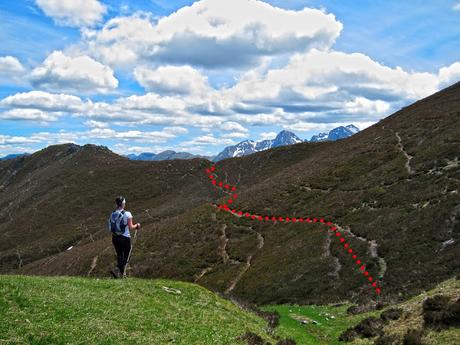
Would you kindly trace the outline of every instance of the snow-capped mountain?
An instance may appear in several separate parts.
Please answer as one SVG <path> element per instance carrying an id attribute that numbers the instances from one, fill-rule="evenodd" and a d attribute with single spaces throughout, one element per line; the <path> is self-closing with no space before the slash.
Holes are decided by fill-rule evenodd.
<path id="1" fill-rule="evenodd" d="M 273 143 L 271 147 L 276 147 L 290 145 L 300 143 L 303 141 L 297 136 L 293 133 L 285 130 L 282 130 L 276 137 L 273 141 Z"/>
<path id="2" fill-rule="evenodd" d="M 274 139 L 258 141 L 249 140 L 245 140 L 235 145 L 227 147 L 211 160 L 216 162 L 222 159 L 245 156 L 257 152 L 276 147 L 295 144 L 303 142 L 297 135 L 289 131 L 283 130 Z M 348 137 L 358 132 L 359 130 L 356 126 L 352 125 L 342 126 L 333 129 L 329 132 L 325 133 L 320 133 L 311 137 L 313 138 L 309 141 L 314 142 L 330 140 L 333 141 Z M 308 143 L 308 139 L 303 140 Z"/>
<path id="3" fill-rule="evenodd" d="M 322 132 L 320 133 L 311 137 L 310 142 L 315 142 L 328 140 L 328 135 L 329 133 Z M 307 139 L 305 139 L 306 142 L 310 141 Z"/>
<path id="4" fill-rule="evenodd" d="M 228 158 L 239 157 L 247 155 L 274 147 L 296 144 L 303 141 L 293 133 L 285 130 L 282 130 L 274 139 L 268 140 L 259 141 L 247 140 L 243 141 L 235 145 L 226 147 L 223 151 L 213 158 L 213 161 L 217 162 L 217 161 Z"/>
<path id="5" fill-rule="evenodd" d="M 318 134 L 311 137 L 310 142 L 327 141 L 333 141 L 346 138 L 360 131 L 359 130 L 356 126 L 352 125 L 342 126 L 333 129 L 327 133 L 323 132 Z"/>
<path id="6" fill-rule="evenodd" d="M 216 156 L 212 160 L 216 162 L 220 160 L 228 158 L 239 157 L 251 154 L 262 150 L 264 149 L 255 150 L 258 143 L 252 140 L 245 140 L 235 145 L 227 147 Z"/>

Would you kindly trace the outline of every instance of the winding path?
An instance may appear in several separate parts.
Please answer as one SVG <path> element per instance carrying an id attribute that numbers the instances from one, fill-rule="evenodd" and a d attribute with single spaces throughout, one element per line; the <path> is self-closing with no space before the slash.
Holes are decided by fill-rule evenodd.
<path id="1" fill-rule="evenodd" d="M 233 207 L 234 202 L 239 198 L 236 192 L 236 186 L 227 184 L 227 175 L 225 181 L 217 181 L 216 169 L 215 164 L 209 168 L 206 168 L 205 171 L 212 184 L 230 195 L 226 203 L 217 205 L 218 208 L 231 213 L 236 216 L 243 217 L 253 220 L 269 222 L 315 223 L 318 223 L 328 227 L 329 241 L 336 237 L 343 249 L 354 261 L 359 268 L 367 282 L 372 286 L 376 294 L 381 294 L 381 280 L 373 277 L 366 269 L 366 264 L 360 260 L 356 251 L 352 249 L 343 234 L 352 232 L 349 228 L 345 229 L 334 223 L 321 218 L 307 217 L 293 217 L 255 214 L 251 212 L 239 210 Z M 249 269 L 253 253 L 247 257 L 245 264 L 240 273 L 230 285 L 225 292 L 226 293 L 231 291 L 244 273 Z M 371 256 L 376 257 L 377 255 L 376 251 L 377 247 L 375 241 L 371 241 L 369 249 Z M 336 267 L 337 274 L 341 267 L 338 261 Z M 380 277 L 385 270 L 381 268 Z M 328 249 L 331 243 L 326 243 Z M 354 233 L 352 237 L 358 237 Z M 367 240 L 363 238 L 361 240 Z"/>

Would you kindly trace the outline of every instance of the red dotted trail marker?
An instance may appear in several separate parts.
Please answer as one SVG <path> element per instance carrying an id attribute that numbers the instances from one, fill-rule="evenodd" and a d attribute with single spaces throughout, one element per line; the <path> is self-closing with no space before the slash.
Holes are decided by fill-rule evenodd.
<path id="1" fill-rule="evenodd" d="M 374 288 L 377 295 L 381 294 L 381 288 L 378 284 L 366 269 L 366 265 L 361 260 L 357 258 L 355 251 L 351 248 L 349 243 L 344 243 L 346 240 L 338 230 L 338 225 L 330 221 L 328 221 L 323 218 L 317 218 L 287 217 L 270 215 L 263 216 L 250 213 L 235 209 L 230 210 L 230 207 L 226 204 L 216 206 L 219 208 L 240 216 L 244 216 L 253 220 L 257 219 L 259 221 L 286 222 L 301 223 L 305 222 L 310 223 L 316 223 L 330 227 L 329 230 L 335 232 L 335 236 L 339 237 L 339 241 L 343 244 L 343 248 L 346 252 L 350 253 L 353 260 L 356 260 L 356 265 L 360 266 L 359 268 L 368 283 Z M 236 191 L 236 187 L 228 184 L 221 181 L 217 182 L 216 176 L 211 173 L 217 170 L 215 166 L 211 166 L 210 168 L 205 169 L 205 171 L 211 181 L 212 185 L 221 187 L 223 191 L 228 190 L 232 192 Z M 234 203 L 239 196 L 235 193 L 227 200 L 228 205 Z"/>

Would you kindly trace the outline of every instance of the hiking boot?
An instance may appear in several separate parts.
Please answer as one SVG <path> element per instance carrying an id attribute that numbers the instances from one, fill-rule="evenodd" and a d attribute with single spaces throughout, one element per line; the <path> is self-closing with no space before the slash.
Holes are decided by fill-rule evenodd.
<path id="1" fill-rule="evenodd" d="M 122 278 L 122 275 L 118 267 L 116 267 L 114 268 L 110 271 L 113 276 L 115 279 L 119 279 Z"/>

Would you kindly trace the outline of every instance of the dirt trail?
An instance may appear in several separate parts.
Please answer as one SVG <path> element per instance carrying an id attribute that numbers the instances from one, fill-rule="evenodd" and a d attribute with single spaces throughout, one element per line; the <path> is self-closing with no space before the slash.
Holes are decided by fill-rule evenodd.
<path id="1" fill-rule="evenodd" d="M 221 256 L 224 264 L 228 263 L 229 259 L 229 256 L 226 250 L 226 247 L 229 240 L 226 234 L 226 232 L 227 224 L 223 224 L 221 228 L 221 236 L 219 237 L 220 243 L 218 250 L 219 255 Z"/>
<path id="2" fill-rule="evenodd" d="M 410 175 L 414 174 L 415 172 L 410 165 L 410 162 L 413 157 L 413 156 L 408 154 L 403 145 L 402 140 L 398 132 L 396 131 L 392 131 L 395 135 L 397 139 L 398 143 L 397 144 L 398 149 L 403 153 L 406 159 L 405 167 L 407 171 Z"/>
<path id="3" fill-rule="evenodd" d="M 367 251 L 370 256 L 370 257 L 375 258 L 378 260 L 379 266 L 379 279 L 382 279 L 385 273 L 387 268 L 387 264 L 384 258 L 379 256 L 378 253 L 378 244 L 376 240 L 369 240 L 366 238 L 357 235 L 353 233 L 349 227 L 347 226 L 342 227 L 337 225 L 337 228 L 345 233 L 346 233 L 352 237 L 357 239 L 363 242 L 367 242 L 368 246 L 368 247 Z"/>
<path id="4" fill-rule="evenodd" d="M 254 255 L 261 249 L 263 248 L 264 244 L 264 238 L 260 233 L 253 230 L 252 227 L 247 227 L 249 228 L 254 232 L 256 233 L 257 237 L 257 246 L 256 250 L 247 257 L 245 263 L 244 261 L 243 266 L 235 277 L 230 283 L 228 287 L 224 292 L 224 294 L 229 294 L 236 286 L 246 272 L 250 269 L 252 260 Z"/>
<path id="5" fill-rule="evenodd" d="M 331 257 L 333 260 L 333 271 L 329 273 L 327 274 L 335 278 L 339 278 L 339 273 L 342 267 L 338 258 L 337 257 L 332 255 L 330 249 L 331 244 L 332 240 L 331 241 L 332 236 L 332 232 L 328 231 L 327 234 L 325 244 L 325 250 L 322 256 L 328 258 L 326 257 Z"/>

